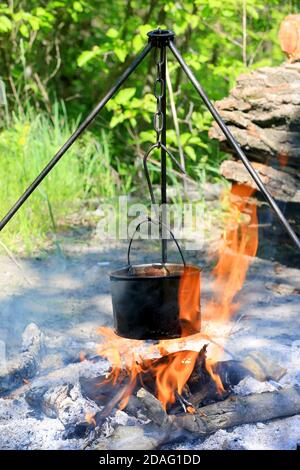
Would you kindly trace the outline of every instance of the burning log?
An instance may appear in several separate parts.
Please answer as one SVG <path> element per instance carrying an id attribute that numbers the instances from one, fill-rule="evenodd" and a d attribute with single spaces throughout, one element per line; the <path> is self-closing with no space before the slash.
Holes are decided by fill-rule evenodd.
<path id="1" fill-rule="evenodd" d="M 22 343 L 21 352 L 18 358 L 8 361 L 3 371 L 0 372 L 0 393 L 6 393 L 15 388 L 25 383 L 36 374 L 39 369 L 43 346 L 43 335 L 37 325 L 32 323 L 27 326 L 22 335 Z"/>
<path id="2" fill-rule="evenodd" d="M 234 386 L 238 384 L 247 377 L 251 377 L 262 382 L 269 380 L 279 381 L 286 374 L 286 369 L 275 363 L 259 352 L 254 352 L 241 361 L 234 360 L 222 361 L 217 362 L 212 368 L 213 373 L 219 377 L 224 389 L 221 395 L 215 381 L 206 370 L 204 364 L 202 367 L 196 366 L 183 392 L 183 397 L 195 408 L 204 405 L 213 401 L 218 401 L 226 399 Z M 181 410 L 177 406 L 174 411 Z"/>
<path id="3" fill-rule="evenodd" d="M 269 378 L 279 380 L 286 370 L 257 353 L 250 355 L 242 361 L 225 361 L 216 363 L 210 373 L 206 366 L 206 346 L 199 352 L 186 350 L 164 355 L 160 358 L 146 359 L 148 366 L 143 373 L 143 367 L 139 368 L 139 374 L 132 376 L 127 368 L 119 370 L 117 375 L 106 371 L 104 362 L 93 363 L 87 360 L 77 364 L 70 365 L 60 370 L 34 380 L 27 388 L 25 399 L 30 406 L 52 418 L 58 418 L 65 427 L 65 438 L 82 437 L 88 434 L 91 448 L 111 450 L 120 449 L 155 449 L 166 443 L 180 438 L 186 430 L 197 435 L 201 435 L 241 424 L 265 420 L 298 413 L 300 405 L 300 390 L 295 388 L 293 395 L 288 391 L 257 394 L 246 397 L 235 397 L 227 398 L 233 386 L 249 375 L 264 381 Z M 175 390 L 174 400 L 157 399 L 157 384 L 155 373 L 172 364 L 175 357 L 189 369 L 192 358 L 193 369 L 180 394 Z M 128 417 L 134 420 L 132 425 L 118 423 L 113 431 L 114 416 L 118 407 L 123 408 Z M 214 379 L 217 374 L 222 380 L 226 393 L 219 396 L 217 385 Z M 109 428 L 109 436 L 101 435 L 106 424 Z M 214 404 L 206 405 L 216 400 Z"/>
<path id="4" fill-rule="evenodd" d="M 268 421 L 269 420 L 284 417 L 293 416 L 300 413 L 300 386 L 295 386 L 290 388 L 269 392 L 259 393 L 246 396 L 232 396 L 223 401 L 202 407 L 197 414 L 183 414 L 171 417 L 173 422 L 176 426 L 199 436 L 205 436 L 213 433 L 220 429 L 226 429 L 245 424 Z"/>
<path id="5" fill-rule="evenodd" d="M 154 423 L 164 428 L 170 426 L 170 422 L 169 417 L 165 410 L 163 408 L 161 403 L 154 395 L 143 388 L 141 388 L 136 395 L 139 400 L 145 408 L 146 414 Z"/>
<path id="6" fill-rule="evenodd" d="M 263 355 L 257 352 L 250 354 L 241 361 L 233 360 L 216 362 L 212 367 L 211 374 L 206 368 L 206 347 L 204 346 L 199 353 L 187 350 L 179 351 L 177 356 L 178 362 L 189 365 L 189 361 L 195 357 L 193 368 L 181 393 L 175 392 L 173 397 L 166 392 L 170 402 L 157 388 L 156 372 L 164 370 L 159 367 L 172 365 L 177 353 L 167 354 L 160 358 L 146 361 L 147 365 L 141 366 L 141 371 L 133 381 L 129 371 L 124 370 L 120 373 L 115 381 L 110 380 L 115 376 L 96 376 L 92 378 L 80 378 L 82 394 L 105 408 L 102 414 L 107 416 L 123 399 L 124 409 L 135 416 L 139 412 L 147 416 L 157 424 L 167 424 L 167 414 L 162 406 L 162 402 L 169 413 L 175 414 L 182 411 L 189 411 L 189 407 L 194 408 L 215 401 L 224 400 L 229 394 L 234 386 L 241 382 L 244 378 L 249 376 L 263 382 L 267 380 L 280 380 L 286 372 L 286 370 Z M 221 394 L 218 383 L 222 384 L 223 390 Z M 154 397 L 159 396 L 161 401 Z"/>

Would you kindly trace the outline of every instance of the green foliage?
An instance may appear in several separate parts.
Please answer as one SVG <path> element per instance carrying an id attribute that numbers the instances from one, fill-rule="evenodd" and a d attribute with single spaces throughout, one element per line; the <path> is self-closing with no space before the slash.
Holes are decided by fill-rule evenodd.
<path id="1" fill-rule="evenodd" d="M 212 100 L 217 100 L 226 95 L 240 73 L 262 65 L 276 65 L 284 59 L 277 37 L 280 22 L 287 14 L 299 11 L 299 0 L 185 0 L 116 0 L 109 2 L 105 0 L 9 0 L 0 3 L 0 113 L 2 125 L 0 156 L 1 182 L 5 174 L 5 185 L 1 184 L 1 200 L 7 201 L 1 207 L 2 214 L 14 199 L 68 135 L 67 123 L 56 116 L 54 125 L 44 112 L 51 116 L 56 114 L 55 100 L 64 102 L 73 123 L 79 115 L 86 115 L 146 43 L 148 31 L 158 26 L 173 29 L 177 36 L 177 46 Z M 104 194 L 114 195 L 115 187 L 109 188 L 110 171 L 105 173 L 110 166 L 121 173 L 120 184 L 125 191 L 136 190 L 141 173 L 141 158 L 145 149 L 156 137 L 151 129 L 155 103 L 153 92 L 154 61 L 152 56 L 142 64 L 121 91 L 107 106 L 83 140 L 65 157 L 59 168 L 69 181 L 60 189 L 58 171 L 45 182 L 45 190 L 55 210 L 60 211 L 59 205 L 62 200 L 72 201 L 74 197 L 87 197 L 92 192 L 102 194 L 98 186 L 98 171 L 104 171 Z M 170 53 L 168 65 L 173 87 L 188 174 L 197 180 L 218 179 L 218 168 L 223 156 L 216 143 L 211 143 L 207 134 L 212 120 Z M 105 143 L 99 144 L 105 136 L 110 135 L 109 148 L 109 162 L 104 169 L 92 157 L 99 152 L 105 155 Z M 168 141 L 171 148 L 176 154 L 177 140 L 170 111 L 168 110 Z M 23 221 L 30 228 L 35 226 L 35 220 L 27 206 Z M 87 193 L 79 183 L 81 172 L 89 177 L 89 189 Z M 42 199 L 41 193 L 33 198 L 30 206 L 33 214 Z M 28 127 L 29 132 L 25 150 L 18 140 Z M 11 160 L 17 161 L 18 171 L 15 177 Z M 158 181 L 157 171 L 153 179 Z M 15 112 L 19 118 L 12 117 Z"/>
<path id="2" fill-rule="evenodd" d="M 26 0 L 13 2 L 3 2 L 0 6 L 0 60 L 1 74 L 7 83 L 10 108 L 25 107 L 29 103 L 37 107 L 46 106 L 48 111 L 53 98 L 67 101 L 70 115 L 87 111 L 108 87 L 146 42 L 146 33 L 158 25 L 173 28 L 178 37 L 177 44 L 212 99 L 220 99 L 233 84 L 236 76 L 248 67 L 278 63 L 282 58 L 277 39 L 279 24 L 283 17 L 297 8 L 297 1 L 269 0 L 247 0 L 247 47 L 243 52 L 242 0 L 197 0 L 163 1 L 135 0 L 107 2 L 103 0 L 53 0 L 47 1 Z M 122 98 L 117 97 L 103 118 L 112 127 L 118 125 L 138 127 L 134 134 L 140 134 L 151 120 L 154 103 L 150 94 L 153 78 L 145 74 L 152 69 L 145 65 L 137 71 Z M 183 78 L 178 66 L 170 59 L 170 70 L 176 90 L 176 101 L 183 127 L 182 132 L 189 132 L 188 124 L 205 135 L 201 114 L 203 110 L 197 98 L 197 108 L 189 118 L 189 123 L 184 123 L 194 94 Z M 125 111 L 125 117 L 116 116 L 120 110 Z M 194 156 L 194 152 L 188 148 L 187 153 Z M 198 156 L 196 144 L 191 144 Z"/>
<path id="3" fill-rule="evenodd" d="M 101 143 L 89 132 L 72 146 L 66 156 L 48 176 L 3 232 L 1 239 L 9 246 L 13 248 L 19 247 L 21 241 L 29 252 L 35 246 L 37 242 L 42 241 L 50 230 L 55 232 L 58 225 L 62 223 L 66 215 L 83 208 L 84 201 L 102 197 L 113 198 L 120 189 L 120 184 L 111 163 L 110 138 L 107 132 L 101 131 Z M 75 122 L 69 122 L 65 111 L 55 104 L 51 118 L 43 113 L 36 114 L 32 111 L 23 116 L 13 116 L 11 126 L 0 134 L 0 156 L 1 206 L 0 217 L 3 217 L 6 212 L 15 201 L 17 195 L 21 194 L 65 141 L 76 126 Z"/>

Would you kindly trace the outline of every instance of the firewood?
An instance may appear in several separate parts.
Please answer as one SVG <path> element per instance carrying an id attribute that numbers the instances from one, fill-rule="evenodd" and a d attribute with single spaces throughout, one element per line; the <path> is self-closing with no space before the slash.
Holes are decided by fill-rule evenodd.
<path id="1" fill-rule="evenodd" d="M 21 351 L 18 357 L 10 360 L 7 363 L 0 372 L 0 393 L 6 393 L 19 386 L 25 383 L 35 375 L 39 369 L 43 346 L 43 335 L 37 325 L 32 323 L 27 326 L 22 335 L 22 344 Z"/>
<path id="2" fill-rule="evenodd" d="M 290 388 L 246 396 L 238 396 L 227 398 L 226 400 L 202 407 L 197 414 L 183 414 L 171 417 L 172 421 L 176 426 L 199 436 L 205 436 L 215 432 L 220 429 L 226 429 L 245 424 L 268 421 L 269 420 L 278 418 L 292 416 L 300 413 L 300 386 L 295 386 Z"/>
<path id="3" fill-rule="evenodd" d="M 244 369 L 248 371 L 248 375 L 250 375 L 260 381 L 273 380 L 277 382 L 286 374 L 287 370 L 279 365 L 278 363 L 270 359 L 264 354 L 258 351 L 254 351 L 248 355 L 241 363 L 241 365 Z M 241 380 L 246 376 L 241 377 L 239 381 Z"/>
<path id="4" fill-rule="evenodd" d="M 246 154 L 252 160 L 270 165 L 276 168 L 283 167 L 285 172 L 293 168 L 297 169 L 299 165 L 300 145 L 299 127 L 300 121 L 299 109 L 300 99 L 300 63 L 286 64 L 276 67 L 264 67 L 239 76 L 235 88 L 231 91 L 229 96 L 216 103 L 219 112 Z M 219 140 L 223 149 L 234 154 L 233 150 L 229 146 L 224 136 L 215 123 L 210 131 L 210 136 Z"/>
<path id="5" fill-rule="evenodd" d="M 254 167 L 260 175 L 263 182 L 267 187 L 270 192 L 276 199 L 288 202 L 300 202 L 300 179 L 296 176 L 291 175 L 263 164 L 253 163 Z M 221 174 L 226 178 L 232 181 L 247 185 L 255 189 L 258 189 L 255 183 L 242 163 L 235 161 L 227 160 L 222 163 L 220 169 Z"/>
<path id="6" fill-rule="evenodd" d="M 107 440 L 106 445 L 102 446 L 97 450 L 153 450 L 159 448 L 159 446 L 168 441 L 170 436 L 168 430 L 162 430 L 162 428 L 152 423 L 141 426 L 118 426 L 111 437 Z"/>
<path id="7" fill-rule="evenodd" d="M 101 409 L 92 401 L 82 396 L 79 384 L 72 385 L 66 384 L 57 386 L 53 388 L 45 389 L 43 394 L 41 389 L 31 389 L 26 396 L 26 401 L 34 408 L 41 411 L 51 418 L 58 418 L 64 426 L 66 431 L 65 436 L 69 438 L 74 437 L 80 437 L 84 435 L 86 431 L 92 427 L 97 425 L 98 421 L 97 417 L 101 415 Z"/>
<path id="8" fill-rule="evenodd" d="M 42 394 L 45 389 L 53 388 L 59 385 L 62 385 L 67 383 L 73 385 L 82 378 L 87 378 L 92 380 L 99 376 L 103 377 L 104 370 L 108 367 L 104 361 L 93 362 L 84 359 L 84 361 L 68 365 L 62 368 L 53 371 L 47 374 L 35 377 L 29 383 L 25 384 L 9 394 L 11 398 L 17 398 L 27 394 L 31 389 L 39 390 Z"/>
<path id="9" fill-rule="evenodd" d="M 137 391 L 136 397 L 141 401 L 143 406 L 146 410 L 147 416 L 156 424 L 164 428 L 170 425 L 169 416 L 163 408 L 161 402 L 152 394 L 143 388 L 142 388 Z"/>

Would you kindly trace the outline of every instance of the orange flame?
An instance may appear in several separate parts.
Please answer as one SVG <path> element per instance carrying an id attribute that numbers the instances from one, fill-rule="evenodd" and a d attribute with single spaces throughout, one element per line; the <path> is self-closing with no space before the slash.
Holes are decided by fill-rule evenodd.
<path id="1" fill-rule="evenodd" d="M 215 278 L 213 289 L 214 299 L 207 307 L 205 313 L 212 318 L 222 322 L 227 321 L 237 308 L 237 305 L 233 303 L 234 296 L 241 290 L 244 283 L 250 262 L 252 257 L 256 255 L 258 244 L 258 227 L 256 205 L 249 199 L 254 190 L 244 185 L 234 185 L 231 191 L 229 199 L 230 208 L 228 220 L 222 243 L 219 248 L 219 260 L 213 271 Z M 242 217 L 248 215 L 248 220 L 243 222 Z"/>
<path id="2" fill-rule="evenodd" d="M 114 386 L 120 381 L 125 370 L 130 378 L 121 389 L 116 399 L 121 409 L 126 406 L 139 378 L 148 372 L 155 379 L 156 393 L 164 408 L 176 401 L 176 394 L 181 395 L 194 369 L 201 347 L 191 350 L 180 350 L 181 346 L 189 335 L 199 341 L 209 338 L 204 326 L 200 334 L 200 272 L 195 276 L 195 268 L 186 267 L 181 279 L 179 291 L 180 320 L 182 328 L 182 338 L 171 340 L 164 340 L 155 345 L 138 340 L 130 340 L 118 337 L 110 328 L 101 327 L 98 331 L 106 340 L 98 347 L 98 354 L 107 358 L 112 366 L 111 372 L 107 378 Z M 238 305 L 234 300 L 237 293 L 242 289 L 251 259 L 256 255 L 258 244 L 258 231 L 256 206 L 251 197 L 254 189 L 241 185 L 234 185 L 227 199 L 228 213 L 227 222 L 222 241 L 219 248 L 219 256 L 218 261 L 212 273 L 214 277 L 213 287 L 213 296 L 204 309 L 203 316 L 207 323 L 214 321 L 226 323 L 237 310 Z M 210 348 L 210 357 L 204 362 L 207 371 L 215 382 L 217 389 L 221 394 L 224 390 L 220 377 L 215 373 L 213 365 L 220 359 L 223 350 L 222 346 L 211 343 Z M 170 349 L 177 345 L 177 350 L 170 354 Z M 153 359 L 161 356 L 162 360 Z"/>
<path id="3" fill-rule="evenodd" d="M 184 336 L 200 331 L 201 326 L 200 305 L 199 298 L 200 300 L 200 272 L 195 272 L 195 268 L 188 266 L 186 266 L 180 281 L 179 292 L 179 306 L 180 310 L 179 315 L 181 327 L 181 335 Z"/>

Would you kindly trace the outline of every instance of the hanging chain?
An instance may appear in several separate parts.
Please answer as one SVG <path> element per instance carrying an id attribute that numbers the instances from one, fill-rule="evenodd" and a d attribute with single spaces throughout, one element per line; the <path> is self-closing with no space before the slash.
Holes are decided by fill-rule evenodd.
<path id="1" fill-rule="evenodd" d="M 165 91 L 165 82 L 162 76 L 162 71 L 165 59 L 165 48 L 161 47 L 156 47 L 155 52 L 155 59 L 157 71 L 157 75 L 154 84 L 154 95 L 156 99 L 157 103 L 156 111 L 154 115 L 153 122 L 154 128 L 156 132 L 156 138 L 157 148 L 160 148 L 161 144 L 161 134 L 164 127 L 164 116 L 162 110 L 162 101 Z"/>

